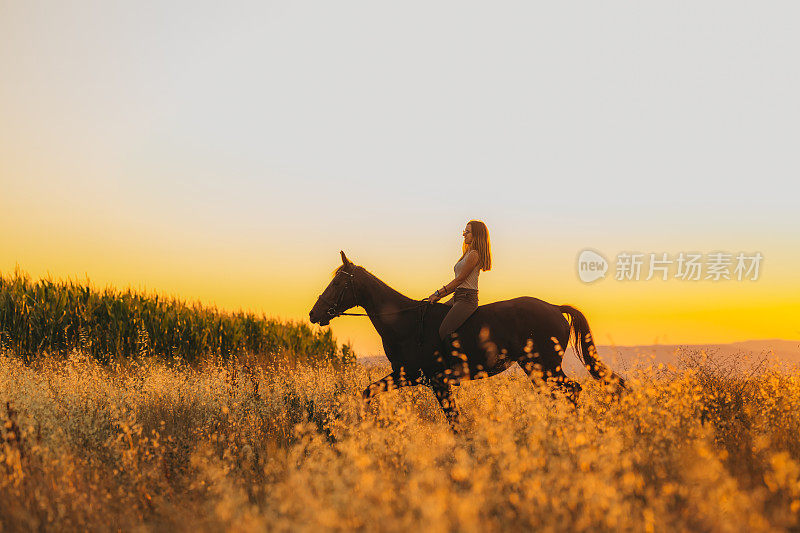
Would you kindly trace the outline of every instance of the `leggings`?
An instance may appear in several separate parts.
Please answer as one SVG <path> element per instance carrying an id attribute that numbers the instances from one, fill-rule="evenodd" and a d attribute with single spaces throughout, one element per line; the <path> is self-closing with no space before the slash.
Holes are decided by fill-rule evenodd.
<path id="1" fill-rule="evenodd" d="M 456 288 L 452 299 L 444 304 L 452 306 L 444 318 L 440 326 L 439 331 L 440 339 L 445 340 L 477 309 L 478 303 L 478 292 L 476 289 Z"/>

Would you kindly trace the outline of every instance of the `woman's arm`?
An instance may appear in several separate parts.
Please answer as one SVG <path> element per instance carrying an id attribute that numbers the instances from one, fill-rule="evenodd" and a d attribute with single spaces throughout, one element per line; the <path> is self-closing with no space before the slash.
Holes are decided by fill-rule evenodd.
<path id="1" fill-rule="evenodd" d="M 453 280 L 444 286 L 445 291 L 445 295 L 454 291 L 456 287 L 462 283 L 476 267 L 479 260 L 479 253 L 475 250 L 471 250 L 468 254 L 466 260 L 465 267 L 460 275 L 455 277 Z"/>
<path id="2" fill-rule="evenodd" d="M 477 265 L 480 257 L 479 253 L 472 249 L 467 256 L 465 267 L 460 275 L 456 277 L 451 281 L 438 290 L 438 296 L 435 291 L 429 298 L 430 302 L 436 300 L 454 291 L 456 287 L 462 283 L 469 275 Z"/>

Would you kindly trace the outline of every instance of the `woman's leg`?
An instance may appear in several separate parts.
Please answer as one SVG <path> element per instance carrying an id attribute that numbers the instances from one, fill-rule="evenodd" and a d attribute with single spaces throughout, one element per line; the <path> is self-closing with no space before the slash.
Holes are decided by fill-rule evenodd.
<path id="1" fill-rule="evenodd" d="M 442 341 L 446 340 L 477 308 L 477 304 L 469 301 L 460 300 L 456 300 L 441 323 L 439 330 L 439 336 Z"/>
<path id="2" fill-rule="evenodd" d="M 469 370 L 466 357 L 459 348 L 459 344 L 453 341 L 453 332 L 476 310 L 477 306 L 475 302 L 464 299 L 458 297 L 441 323 L 439 330 L 440 340 L 441 360 L 445 368 L 443 378 L 445 383 L 458 384 L 459 380 L 464 378 L 469 379 Z"/>

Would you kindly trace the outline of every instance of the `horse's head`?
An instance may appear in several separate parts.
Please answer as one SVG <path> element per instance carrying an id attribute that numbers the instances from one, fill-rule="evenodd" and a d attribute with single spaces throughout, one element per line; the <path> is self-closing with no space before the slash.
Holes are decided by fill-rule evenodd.
<path id="1" fill-rule="evenodd" d="M 331 281 L 319 297 L 309 313 L 310 323 L 318 323 L 322 326 L 328 325 L 330 320 L 358 304 L 355 281 L 356 266 L 346 258 L 345 252 L 341 251 L 342 264 L 335 272 Z"/>

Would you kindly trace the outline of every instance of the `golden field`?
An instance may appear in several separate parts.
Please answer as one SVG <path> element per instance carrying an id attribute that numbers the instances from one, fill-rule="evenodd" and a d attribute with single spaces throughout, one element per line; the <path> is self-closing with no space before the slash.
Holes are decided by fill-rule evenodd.
<path id="1" fill-rule="evenodd" d="M 720 369 L 697 354 L 681 367 L 627 372 L 632 392 L 613 402 L 600 383 L 586 378 L 578 407 L 536 391 L 520 371 L 460 385 L 457 396 L 464 422 L 464 432 L 453 435 L 430 390 L 418 387 L 380 394 L 368 408 L 359 400 L 362 388 L 388 372 L 388 367 L 353 365 L 344 367 L 268 366 L 257 359 L 210 360 L 196 367 L 144 359 L 102 365 L 76 351 L 66 359 L 41 358 L 28 365 L 7 354 L 0 357 L 0 420 L 3 424 L 0 452 L 0 529 L 4 530 L 291 531 L 346 530 L 389 531 L 599 531 L 769 531 L 798 529 L 800 506 L 800 374 L 750 366 L 753 371 L 734 374 Z"/>

